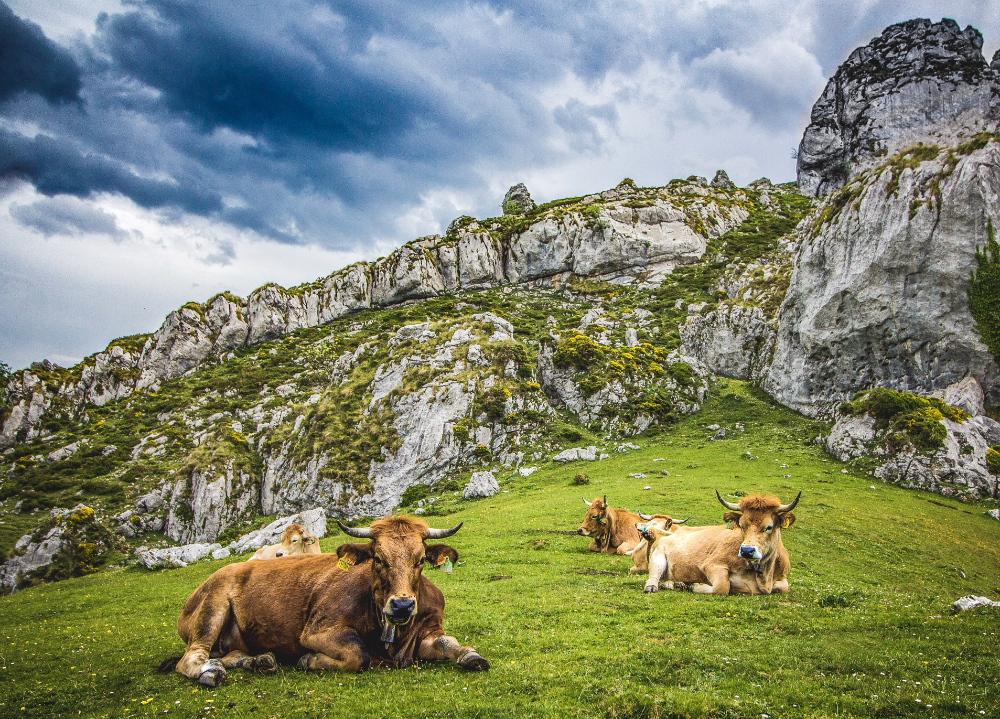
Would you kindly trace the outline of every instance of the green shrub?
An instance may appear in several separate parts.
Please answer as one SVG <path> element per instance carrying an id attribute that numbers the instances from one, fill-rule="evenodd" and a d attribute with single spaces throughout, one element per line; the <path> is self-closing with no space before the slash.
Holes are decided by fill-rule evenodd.
<path id="1" fill-rule="evenodd" d="M 493 387 L 485 393 L 482 404 L 483 410 L 492 421 L 499 421 L 505 414 L 506 404 L 507 400 L 511 397 L 511 393 L 504 387 L 498 385 Z"/>
<path id="2" fill-rule="evenodd" d="M 975 328 L 984 343 L 996 360 L 1000 363 L 1000 244 L 996 241 L 992 220 L 987 222 L 987 240 L 984 247 L 976 251 L 976 267 L 973 271 L 968 291 L 969 305 L 970 311 L 976 323 Z"/>
<path id="3" fill-rule="evenodd" d="M 577 473 L 574 477 L 571 484 L 580 486 L 584 485 L 588 485 L 590 482 L 588 475 L 585 473 Z"/>
<path id="4" fill-rule="evenodd" d="M 1000 475 L 1000 453 L 992 447 L 987 449 L 986 460 L 987 466 L 990 472 L 995 475 Z"/>
<path id="5" fill-rule="evenodd" d="M 407 488 L 402 494 L 400 502 L 400 506 L 410 506 L 415 504 L 420 500 L 424 499 L 429 493 L 429 486 L 422 484 L 416 484 Z"/>
<path id="6" fill-rule="evenodd" d="M 875 418 L 875 430 L 891 429 L 892 433 L 887 440 L 891 449 L 902 450 L 908 442 L 920 449 L 935 449 L 943 446 L 948 431 L 941 422 L 944 418 L 963 423 L 968 417 L 967 413 L 944 402 L 938 398 L 928 398 L 885 388 L 876 388 L 858 393 L 851 402 L 842 403 L 839 408 L 842 414 L 851 415 L 868 414 Z"/>
<path id="7" fill-rule="evenodd" d="M 474 449 L 474 453 L 476 457 L 480 458 L 484 458 L 490 454 L 489 448 L 484 444 L 478 444 Z"/>

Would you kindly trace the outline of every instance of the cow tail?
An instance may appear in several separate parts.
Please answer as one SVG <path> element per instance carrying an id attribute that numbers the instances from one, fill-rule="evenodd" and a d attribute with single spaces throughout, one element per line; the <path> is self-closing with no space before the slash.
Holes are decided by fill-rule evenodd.
<path id="1" fill-rule="evenodd" d="M 173 671 L 182 657 L 178 656 L 176 657 L 168 658 L 161 663 L 157 669 L 157 672 L 161 674 L 165 674 Z"/>

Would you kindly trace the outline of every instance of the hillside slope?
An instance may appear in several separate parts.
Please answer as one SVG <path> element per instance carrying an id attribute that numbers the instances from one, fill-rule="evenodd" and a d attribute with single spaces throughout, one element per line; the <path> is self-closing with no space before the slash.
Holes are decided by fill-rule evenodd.
<path id="1" fill-rule="evenodd" d="M 117 569 L 4 597 L 0 622 L 5 680 L 0 686 L 0 713 L 31 717 L 148 715 L 210 713 L 263 718 L 326 714 L 404 716 L 758 717 L 914 716 L 946 711 L 957 716 L 994 716 L 1000 709 L 994 681 L 998 664 L 996 609 L 950 615 L 953 600 L 970 592 L 1000 599 L 1000 524 L 957 502 L 876 483 L 826 456 L 818 445 L 802 442 L 824 426 L 783 408 L 739 382 L 722 381 L 698 415 L 689 416 L 633 450 L 600 463 L 550 464 L 526 479 L 510 471 L 499 476 L 504 492 L 486 500 L 454 504 L 448 516 L 430 518 L 432 526 L 465 525 L 450 542 L 462 555 L 454 573 L 427 572 L 446 597 L 445 629 L 478 648 L 493 663 L 489 673 L 470 675 L 447 663 L 427 663 L 418 670 L 373 669 L 360 675 L 306 674 L 286 665 L 272 678 L 235 671 L 224 686 L 206 692 L 178 675 L 156 675 L 154 665 L 181 650 L 174 623 L 186 596 L 225 561 L 152 574 L 139 569 Z M 580 495 L 606 495 L 612 504 L 691 517 L 692 525 L 722 523 L 713 488 L 727 494 L 764 490 L 789 499 L 802 490 L 794 525 L 782 534 L 792 560 L 789 595 L 725 598 L 670 592 L 642 594 L 645 576 L 628 576 L 629 558 L 589 553 L 585 537 L 569 536 L 584 516 Z M 727 438 L 710 442 L 709 423 L 728 428 Z M 322 539 L 323 551 L 333 551 L 344 535 Z M 589 486 L 570 483 L 580 470 L 589 473 Z"/>

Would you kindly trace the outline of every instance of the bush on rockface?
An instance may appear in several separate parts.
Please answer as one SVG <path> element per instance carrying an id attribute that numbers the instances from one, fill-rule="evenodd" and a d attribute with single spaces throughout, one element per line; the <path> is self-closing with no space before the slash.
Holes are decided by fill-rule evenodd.
<path id="1" fill-rule="evenodd" d="M 987 225 L 987 242 L 981 250 L 977 248 L 976 258 L 977 266 L 971 277 L 968 293 L 970 311 L 976 323 L 976 330 L 991 353 L 1000 363 L 1000 245 L 996 240 L 993 226 L 991 220 Z"/>
<path id="2" fill-rule="evenodd" d="M 909 444 L 921 449 L 936 449 L 942 447 L 948 431 L 942 423 L 944 418 L 961 423 L 970 417 L 967 413 L 946 403 L 938 398 L 926 397 L 884 388 L 875 388 L 858 393 L 850 402 L 843 403 L 839 408 L 841 414 L 854 416 L 866 413 L 875 418 L 875 430 L 891 430 L 889 441 L 890 448 L 899 451 Z"/>

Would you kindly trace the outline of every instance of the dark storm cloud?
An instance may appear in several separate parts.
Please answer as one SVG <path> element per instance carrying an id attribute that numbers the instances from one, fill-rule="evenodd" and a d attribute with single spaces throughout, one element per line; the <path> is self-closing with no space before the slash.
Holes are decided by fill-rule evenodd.
<path id="1" fill-rule="evenodd" d="M 684 93 L 657 131 L 669 133 L 674 118 L 693 123 L 717 107 L 692 100 L 712 92 L 746 114 L 761 131 L 795 134 L 827 76 L 857 43 L 933 5 L 865 0 L 822 3 L 792 0 L 699 3 L 680 0 L 649 2 L 540 3 L 524 0 L 414 2 L 323 0 L 131 0 L 120 13 L 98 17 L 94 36 L 71 47 L 75 59 L 1 4 L 4 27 L 24 28 L 55 66 L 78 84 L 33 85 L 47 99 L 80 99 L 79 105 L 53 106 L 22 94 L 31 76 L 23 72 L 2 112 L 41 131 L 21 134 L 25 125 L 0 125 L 0 176 L 26 177 L 45 195 L 120 193 L 145 208 L 207 216 L 285 242 L 318 242 L 332 248 L 358 247 L 371 237 L 396 237 L 396 219 L 435 189 L 485 199 L 495 177 L 558 164 L 574 153 L 598 156 L 618 135 L 624 109 L 637 94 Z M 628 81 L 649 64 L 670 69 L 672 88 L 642 87 Z M 951 13 L 983 12 L 981 2 L 956 5 Z M 496 212 L 497 197 L 463 212 Z M 604 83 L 613 87 L 598 98 L 587 94 Z M 545 101 L 550 88 L 561 88 L 559 102 Z"/>
<path id="2" fill-rule="evenodd" d="M 141 206 L 149 208 L 173 205 L 197 214 L 209 214 L 221 208 L 221 201 L 217 193 L 204 188 L 141 177 L 116 160 L 83 152 L 71 141 L 39 133 L 33 138 L 0 128 L 0 177 L 15 177 L 28 180 L 42 193 L 49 196 L 64 194 L 87 197 L 97 192 L 121 192 Z"/>
<path id="3" fill-rule="evenodd" d="M 0 102 L 22 93 L 36 93 L 52 103 L 73 102 L 79 99 L 78 94 L 81 86 L 80 69 L 69 53 L 45 37 L 39 26 L 16 16 L 7 4 L 0 0 Z"/>

